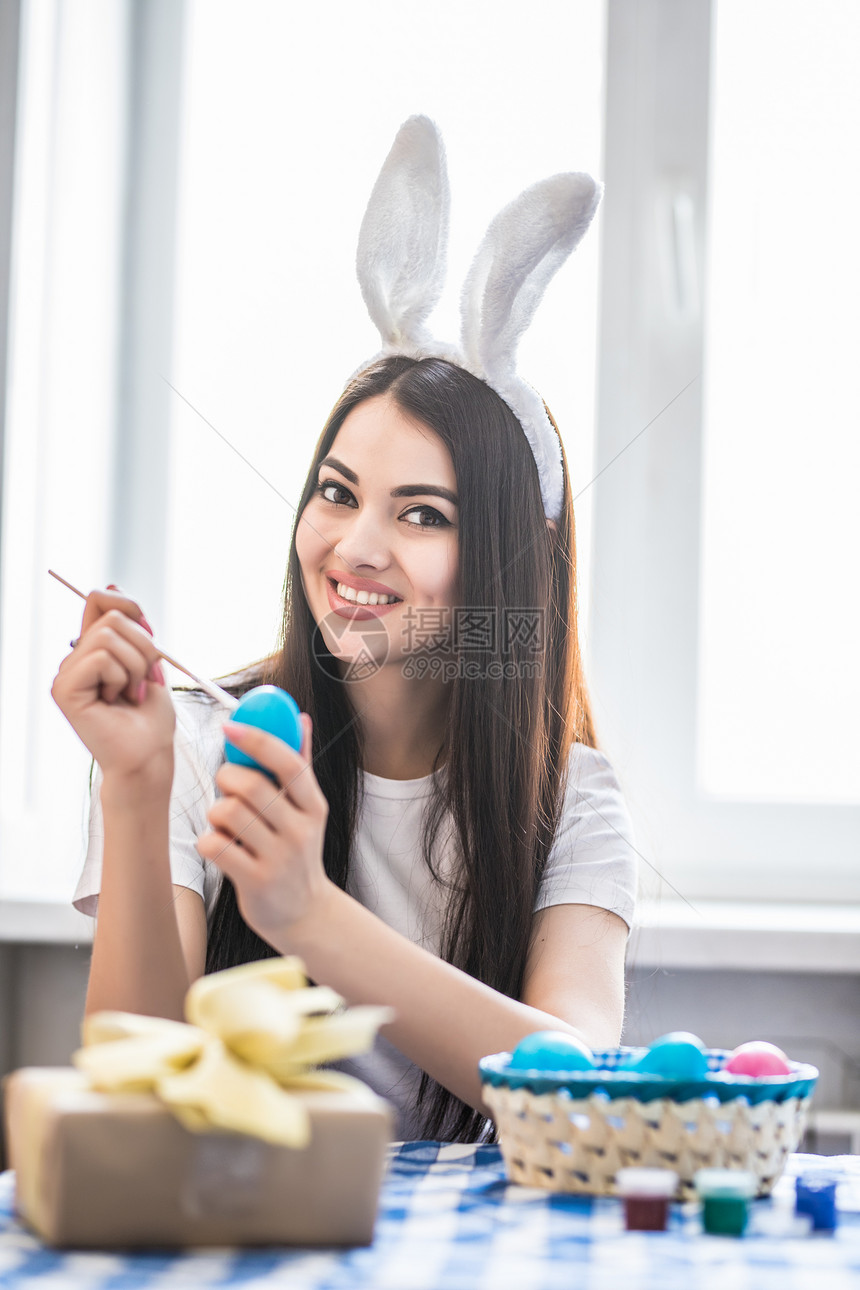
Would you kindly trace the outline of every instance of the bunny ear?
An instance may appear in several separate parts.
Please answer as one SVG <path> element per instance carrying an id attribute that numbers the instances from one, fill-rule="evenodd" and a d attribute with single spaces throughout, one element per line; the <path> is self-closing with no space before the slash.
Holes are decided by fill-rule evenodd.
<path id="1" fill-rule="evenodd" d="M 443 143 L 435 124 L 424 116 L 412 116 L 401 126 L 372 192 L 360 230 L 357 254 L 357 271 L 363 299 L 387 349 L 419 349 L 426 338 L 424 324 L 440 296 L 444 282 L 450 200 Z"/>
<path id="2" fill-rule="evenodd" d="M 464 286 L 461 303 L 463 351 L 468 368 L 493 384 L 509 384 L 516 371 L 516 354 L 520 338 L 529 325 L 551 279 L 578 244 L 590 225 L 602 195 L 602 186 L 585 173 L 555 175 L 528 188 L 498 214 L 489 227 L 474 260 Z"/>

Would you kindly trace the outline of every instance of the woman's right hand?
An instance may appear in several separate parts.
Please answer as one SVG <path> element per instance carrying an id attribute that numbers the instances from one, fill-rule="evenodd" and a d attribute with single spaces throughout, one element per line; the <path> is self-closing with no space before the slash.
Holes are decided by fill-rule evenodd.
<path id="1" fill-rule="evenodd" d="M 116 590 L 94 591 L 87 598 L 78 643 L 60 665 L 52 687 L 53 698 L 107 777 L 144 776 L 149 784 L 170 788 L 173 775 L 173 738 L 175 714 L 159 659 L 140 606 Z"/>

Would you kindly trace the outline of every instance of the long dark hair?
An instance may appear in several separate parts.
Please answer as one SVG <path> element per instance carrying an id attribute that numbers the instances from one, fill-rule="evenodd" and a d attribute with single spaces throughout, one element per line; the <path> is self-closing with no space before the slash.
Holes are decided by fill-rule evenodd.
<path id="1" fill-rule="evenodd" d="M 300 517 L 316 485 L 318 468 L 348 414 L 363 400 L 383 394 L 438 435 L 452 457 L 459 498 L 459 583 L 463 605 L 493 611 L 497 640 L 479 679 L 452 680 L 445 736 L 435 764 L 447 763 L 447 776 L 437 776 L 425 818 L 424 863 L 448 892 L 442 943 L 443 958 L 513 999 L 520 996 L 532 932 L 534 902 L 559 818 L 572 743 L 596 744 L 578 644 L 574 520 L 566 465 L 562 513 L 554 533 L 546 524 L 535 462 L 521 426 L 506 404 L 483 382 L 446 360 L 397 357 L 383 358 L 354 379 L 336 405 L 319 440 L 297 513 Z M 256 669 L 252 682 L 269 681 L 286 688 L 314 721 L 314 769 L 329 806 L 323 861 L 330 879 L 345 889 L 359 804 L 359 772 L 362 765 L 361 732 L 347 690 L 319 661 L 320 638 L 302 588 L 294 526 L 286 577 L 280 649 Z M 207 972 L 275 953 L 243 922 L 231 883 L 223 881 L 210 929 Z M 424 1074 L 417 1092 L 424 1136 L 456 1141 L 472 1141 L 484 1130 L 484 1117 Z M 438 873 L 436 841 L 449 814 L 461 862 L 453 878 Z M 505 640 L 502 625 L 513 609 L 541 610 L 537 641 L 525 631 Z"/>

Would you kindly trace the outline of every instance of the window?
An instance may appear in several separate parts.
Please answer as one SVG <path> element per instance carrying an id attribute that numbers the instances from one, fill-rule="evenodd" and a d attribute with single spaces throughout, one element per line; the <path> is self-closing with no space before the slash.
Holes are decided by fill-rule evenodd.
<path id="1" fill-rule="evenodd" d="M 117 340 L 121 319 L 123 172 L 125 149 L 125 7 L 106 1 L 71 7 L 48 2 L 22 5 L 17 121 L 2 511 L 2 597 L 0 658 L 0 897 L 69 900 L 80 853 L 89 758 L 49 696 L 52 677 L 80 623 L 81 604 L 45 574 L 52 562 L 68 579 L 90 586 L 108 580 L 117 405 Z"/>
<path id="2" fill-rule="evenodd" d="M 453 202 L 448 288 L 434 326 L 442 338 L 457 337 L 457 298 L 469 261 L 491 216 L 525 185 L 565 167 L 601 173 L 604 16 L 603 0 L 536 0 L 525 22 L 520 4 L 467 5 L 441 0 L 431 11 L 411 0 L 296 7 L 277 0 L 196 0 L 168 5 L 62 4 L 57 0 L 23 4 L 10 375 L 3 532 L 0 789 L 0 897 L 69 899 L 80 864 L 81 813 L 89 760 L 49 697 L 51 679 L 79 624 L 81 604 L 45 575 L 49 565 L 83 588 L 115 580 L 141 599 L 162 645 L 198 673 L 219 674 L 269 652 L 275 641 L 292 514 L 321 426 L 350 373 L 378 347 L 354 275 L 355 243 L 370 188 L 400 122 L 418 110 L 436 118 L 447 143 Z M 591 476 L 599 235 L 591 234 L 554 285 L 521 351 L 521 370 L 545 395 L 564 432 L 575 481 Z M 589 566 L 588 494 L 578 512 L 582 568 Z"/>
<path id="3" fill-rule="evenodd" d="M 860 168 L 856 165 L 860 118 L 855 72 L 860 58 L 860 9 L 832 1 L 812 11 L 804 4 L 760 0 L 749 6 L 718 4 L 714 15 L 714 70 L 704 398 L 699 774 L 702 791 L 719 798 L 860 805 L 860 619 L 850 569 L 860 549 L 860 508 L 855 497 L 860 465 L 860 396 L 856 375 L 860 338 L 860 254 L 855 231 L 860 224 Z"/>
<path id="4" fill-rule="evenodd" d="M 609 3 L 607 150 L 597 466 L 616 459 L 596 483 L 592 623 L 598 720 L 631 798 L 642 848 L 672 886 L 647 885 L 666 896 L 817 900 L 857 900 L 858 810 L 858 618 L 850 570 L 858 533 L 857 509 L 849 490 L 856 475 L 858 394 L 853 372 L 859 330 L 853 305 L 860 275 L 853 231 L 860 209 L 856 169 L 858 20 L 852 6 L 749 3 L 618 2 Z"/>
<path id="5" fill-rule="evenodd" d="M 419 110 L 438 120 L 447 144 L 453 199 L 448 291 L 432 324 L 441 337 L 456 336 L 458 289 L 488 219 L 523 186 L 564 166 L 590 170 L 607 181 L 598 225 L 554 284 L 522 348 L 520 369 L 544 393 L 563 430 L 575 488 L 587 672 L 600 736 L 628 792 L 642 852 L 665 878 L 647 890 L 696 897 L 856 901 L 858 630 L 849 553 L 857 549 L 856 321 L 858 192 L 856 175 L 858 18 L 852 5 L 715 0 L 537 0 L 524 21 L 522 5 L 379 3 L 296 7 L 276 1 L 191 0 L 166 6 L 23 0 L 3 484 L 0 676 L 0 896 L 68 900 L 77 872 L 88 759 L 48 696 L 52 675 L 79 623 L 80 604 L 45 576 L 49 564 L 83 587 L 116 580 L 142 599 L 162 645 L 200 673 L 221 674 L 268 651 L 275 641 L 289 530 L 314 441 L 345 379 L 377 346 L 354 276 L 354 246 L 368 192 L 400 120 Z"/>

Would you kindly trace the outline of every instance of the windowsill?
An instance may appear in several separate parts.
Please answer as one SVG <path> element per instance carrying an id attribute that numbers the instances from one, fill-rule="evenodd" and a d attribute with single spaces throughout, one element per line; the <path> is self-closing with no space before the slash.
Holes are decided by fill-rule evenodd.
<path id="1" fill-rule="evenodd" d="M 79 913 L 70 903 L 55 901 L 0 899 L 0 943 L 69 945 L 88 944 L 92 941 L 94 920 Z"/>
<path id="2" fill-rule="evenodd" d="M 642 901 L 638 913 L 638 925 L 632 933 L 628 961 L 634 967 L 649 967 L 796 972 L 860 973 L 860 905 L 773 904 L 702 900 L 692 902 L 693 907 L 681 901 Z"/>
<path id="3" fill-rule="evenodd" d="M 642 901 L 637 925 L 631 936 L 628 961 L 631 966 L 649 968 L 860 973 L 860 905 L 771 904 L 700 900 L 692 907 L 680 901 Z M 93 921 L 63 902 L 0 900 L 0 942 L 24 944 L 88 944 L 92 941 Z"/>

